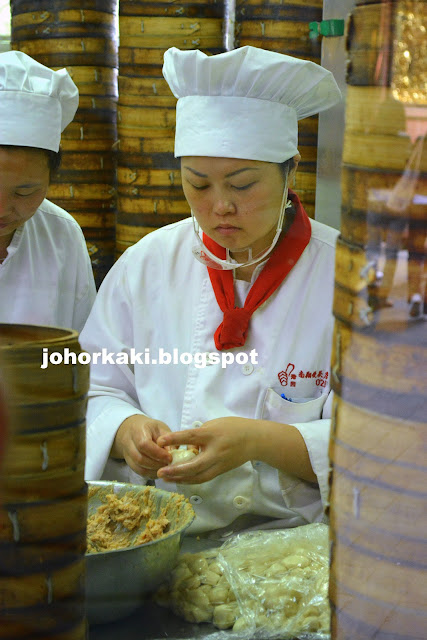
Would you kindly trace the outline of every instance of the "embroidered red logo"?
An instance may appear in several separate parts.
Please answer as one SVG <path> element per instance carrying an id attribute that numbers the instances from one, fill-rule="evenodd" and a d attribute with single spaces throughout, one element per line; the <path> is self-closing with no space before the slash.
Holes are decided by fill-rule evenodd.
<path id="1" fill-rule="evenodd" d="M 292 373 L 295 369 L 295 365 L 293 363 L 289 363 L 287 366 L 285 371 L 282 371 L 278 373 L 278 377 L 280 382 L 282 386 L 288 386 L 288 382 L 290 382 L 290 380 Z M 294 374 L 293 379 L 296 379 L 296 376 Z"/>
<path id="2" fill-rule="evenodd" d="M 295 387 L 297 378 L 304 379 L 312 378 L 316 380 L 316 386 L 326 387 L 327 382 L 329 374 L 327 371 L 323 373 L 323 370 L 307 371 L 300 370 L 298 374 L 294 374 L 295 369 L 295 365 L 292 363 L 288 363 L 286 369 L 278 373 L 278 377 L 281 385 Z"/>

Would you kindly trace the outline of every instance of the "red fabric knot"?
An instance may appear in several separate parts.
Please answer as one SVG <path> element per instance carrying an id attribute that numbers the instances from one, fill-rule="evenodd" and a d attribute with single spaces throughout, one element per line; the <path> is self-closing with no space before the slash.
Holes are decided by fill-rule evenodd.
<path id="1" fill-rule="evenodd" d="M 245 344 L 249 323 L 251 316 L 251 312 L 243 308 L 225 309 L 224 314 L 223 321 L 217 329 L 214 336 L 216 348 L 220 350 L 243 346 Z"/>
<path id="2" fill-rule="evenodd" d="M 289 190 L 289 196 L 295 206 L 295 217 L 285 235 L 274 249 L 266 264 L 249 290 L 243 308 L 235 308 L 235 299 L 233 273 L 229 270 L 218 270 L 207 267 L 214 293 L 219 306 L 224 315 L 224 320 L 214 333 L 215 346 L 219 350 L 243 346 L 247 337 L 250 317 L 274 292 L 281 284 L 298 261 L 309 242 L 311 237 L 311 226 L 310 221 L 298 197 L 293 191 Z M 204 233 L 203 240 L 208 249 L 218 257 L 224 259 L 227 251 Z"/>

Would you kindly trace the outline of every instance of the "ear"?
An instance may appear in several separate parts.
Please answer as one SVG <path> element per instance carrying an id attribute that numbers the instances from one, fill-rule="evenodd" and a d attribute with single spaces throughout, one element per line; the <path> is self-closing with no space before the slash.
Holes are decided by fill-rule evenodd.
<path id="1" fill-rule="evenodd" d="M 298 152 L 293 158 L 294 162 L 294 171 L 296 171 L 299 163 L 301 160 L 301 156 Z"/>
<path id="2" fill-rule="evenodd" d="M 299 153 L 294 156 L 294 158 L 293 156 L 294 166 L 289 173 L 288 180 L 288 184 L 295 186 L 296 173 L 297 171 L 298 165 L 301 159 L 301 155 Z"/>

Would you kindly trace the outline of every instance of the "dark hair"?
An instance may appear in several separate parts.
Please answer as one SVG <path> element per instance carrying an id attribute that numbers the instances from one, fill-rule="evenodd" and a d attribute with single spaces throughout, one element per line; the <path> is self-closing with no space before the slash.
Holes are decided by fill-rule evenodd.
<path id="1" fill-rule="evenodd" d="M 282 177 L 285 179 L 287 175 L 295 166 L 295 162 L 293 157 L 292 157 L 287 160 L 281 163 L 278 163 L 279 168 L 282 174 Z"/>
<path id="2" fill-rule="evenodd" d="M 48 161 L 48 165 L 50 173 L 55 172 L 59 167 L 61 163 L 62 156 L 62 152 L 61 147 L 58 152 L 50 150 L 31 147 L 24 146 L 6 145 L 0 145 L 0 148 L 9 149 L 7 148 L 16 149 L 22 149 L 34 151 L 41 151 L 45 152 Z"/>

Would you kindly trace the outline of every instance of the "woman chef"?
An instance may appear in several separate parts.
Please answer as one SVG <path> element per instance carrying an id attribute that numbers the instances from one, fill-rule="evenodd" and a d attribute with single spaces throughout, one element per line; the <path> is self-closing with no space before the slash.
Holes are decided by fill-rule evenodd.
<path id="1" fill-rule="evenodd" d="M 87 318 L 95 297 L 95 286 L 90 261 L 82 232 L 78 224 L 67 212 L 45 199 L 51 174 L 59 165 L 59 147 L 61 133 L 73 118 L 78 106 L 78 90 L 65 69 L 54 71 L 40 64 L 22 52 L 11 51 L 0 54 L 0 322 L 59 326 L 81 330 Z"/>
<path id="2" fill-rule="evenodd" d="M 138 482 L 155 477 L 157 487 L 176 490 L 188 497 L 197 514 L 190 533 L 213 532 L 216 537 L 250 527 L 293 526 L 323 519 L 322 498 L 327 494 L 329 416 L 327 407 L 331 342 L 335 231 L 308 218 L 296 195 L 288 190 L 298 164 L 297 120 L 330 107 L 341 98 L 332 74 L 314 63 L 248 46 L 211 57 L 199 51 L 167 50 L 162 71 L 177 100 L 175 155 L 181 158 L 183 188 L 193 216 L 152 233 L 127 251 L 106 277 L 82 335 L 82 345 L 90 352 L 120 353 L 119 364 L 93 363 L 88 416 L 87 479 L 109 478 Z M 188 463 L 167 466 L 172 459 L 166 445 L 194 445 L 201 452 Z M 136 351 L 144 362 L 131 362 Z"/>

